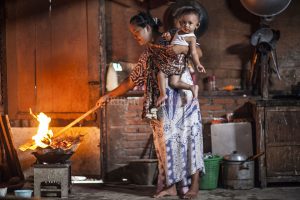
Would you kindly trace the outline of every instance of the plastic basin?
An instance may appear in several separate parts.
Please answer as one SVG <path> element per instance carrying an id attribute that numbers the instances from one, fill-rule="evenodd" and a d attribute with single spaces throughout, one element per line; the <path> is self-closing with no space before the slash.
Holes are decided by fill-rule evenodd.
<path id="1" fill-rule="evenodd" d="M 16 197 L 29 198 L 31 198 L 33 190 L 15 190 L 14 192 Z"/>

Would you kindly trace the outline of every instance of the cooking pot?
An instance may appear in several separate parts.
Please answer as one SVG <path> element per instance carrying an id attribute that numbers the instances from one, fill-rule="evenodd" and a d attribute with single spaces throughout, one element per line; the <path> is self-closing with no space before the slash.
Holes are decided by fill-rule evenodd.
<path id="1" fill-rule="evenodd" d="M 254 187 L 254 162 L 253 160 L 248 158 L 245 154 L 235 151 L 230 154 L 225 156 L 224 156 L 222 164 L 222 166 L 223 184 L 225 188 L 236 189 L 250 189 Z"/>

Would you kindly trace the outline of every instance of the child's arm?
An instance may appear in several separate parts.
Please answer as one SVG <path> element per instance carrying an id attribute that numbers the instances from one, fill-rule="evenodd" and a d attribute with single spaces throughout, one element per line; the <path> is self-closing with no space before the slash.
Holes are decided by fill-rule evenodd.
<path id="1" fill-rule="evenodd" d="M 196 38 L 194 37 L 190 37 L 188 42 L 189 42 L 190 53 L 192 57 L 192 60 L 194 65 L 198 71 L 204 73 L 206 72 L 204 66 L 200 64 L 199 58 L 196 47 Z"/>

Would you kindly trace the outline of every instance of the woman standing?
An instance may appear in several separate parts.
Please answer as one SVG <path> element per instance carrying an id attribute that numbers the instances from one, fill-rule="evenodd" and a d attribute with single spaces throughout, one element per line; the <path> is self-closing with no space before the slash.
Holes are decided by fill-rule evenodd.
<path id="1" fill-rule="evenodd" d="M 168 97 L 164 104 L 157 109 L 157 118 L 152 118 L 153 110 L 155 107 L 156 101 L 159 95 L 157 80 L 158 67 L 154 66 L 152 59 L 153 55 L 150 44 L 154 44 L 167 45 L 168 43 L 161 37 L 161 33 L 158 30 L 160 24 L 158 20 L 154 19 L 148 14 L 141 12 L 131 18 L 129 28 L 134 37 L 140 45 L 145 45 L 147 48 L 141 55 L 137 64 L 128 78 L 123 81 L 117 88 L 101 97 L 98 101 L 96 105 L 102 105 L 110 99 L 124 94 L 135 86 L 145 86 L 144 95 L 143 118 L 148 118 L 153 131 L 154 141 L 157 156 L 159 163 L 159 171 L 157 187 L 157 193 L 153 196 L 157 198 L 170 195 L 177 195 L 176 184 L 182 197 L 187 199 L 196 198 L 199 188 L 199 173 L 204 171 L 201 115 L 198 100 L 193 98 L 192 92 L 187 90 L 179 90 L 170 88 L 167 83 L 167 93 Z M 193 84 L 191 76 L 187 68 L 182 75 L 181 80 L 189 84 Z M 178 64 L 185 67 L 187 63 L 185 54 L 179 54 L 177 60 Z M 179 46 L 176 48 L 169 48 L 171 53 L 183 52 L 183 48 L 188 52 L 188 47 Z"/>

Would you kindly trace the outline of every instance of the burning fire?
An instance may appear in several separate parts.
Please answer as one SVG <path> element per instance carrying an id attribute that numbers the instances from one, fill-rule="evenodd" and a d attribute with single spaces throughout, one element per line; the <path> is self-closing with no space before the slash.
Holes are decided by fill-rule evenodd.
<path id="1" fill-rule="evenodd" d="M 29 149 L 34 150 L 39 147 L 41 148 L 45 148 L 49 147 L 53 149 L 55 149 L 59 148 L 65 150 L 69 150 L 73 151 L 77 148 L 81 141 L 84 134 L 80 133 L 78 133 L 71 135 L 64 135 L 64 137 L 58 137 L 59 133 L 58 131 L 55 136 L 52 131 L 53 130 L 49 130 L 49 125 L 52 119 L 45 114 L 41 112 L 41 113 L 37 115 L 33 114 L 31 108 L 30 110 L 30 115 L 32 115 L 39 123 L 37 134 L 32 137 L 33 142 L 30 142 L 22 145 L 18 148 L 22 151 L 25 151 Z M 60 131 L 61 134 L 62 130 L 66 132 L 66 127 Z M 67 127 L 69 128 L 72 126 L 68 125 Z"/>
<path id="2" fill-rule="evenodd" d="M 52 119 L 42 112 L 41 113 L 37 115 L 33 114 L 32 110 L 30 108 L 30 115 L 32 115 L 39 123 L 37 134 L 32 137 L 32 140 L 34 140 L 34 144 L 25 144 L 19 147 L 20 150 L 24 151 L 28 149 L 34 150 L 38 147 L 43 148 L 51 147 L 53 149 L 60 148 L 64 150 L 75 150 L 78 146 L 81 141 L 82 136 L 85 136 L 81 134 L 78 134 L 74 136 L 68 136 L 60 137 L 54 136 L 52 130 L 49 130 L 49 125 Z"/>
<path id="3" fill-rule="evenodd" d="M 32 138 L 35 142 L 36 146 L 38 146 L 42 148 L 44 148 L 48 147 L 51 143 L 51 138 L 53 137 L 53 133 L 52 130 L 49 130 L 49 123 L 51 122 L 51 118 L 46 115 L 42 112 L 36 116 L 37 121 L 38 119 L 39 124 L 37 134 L 32 137 Z"/>

